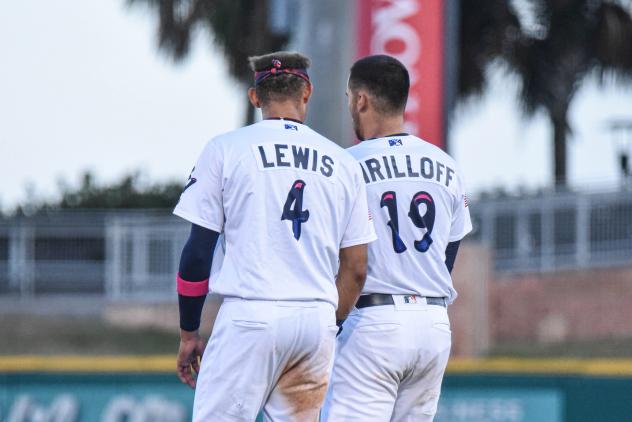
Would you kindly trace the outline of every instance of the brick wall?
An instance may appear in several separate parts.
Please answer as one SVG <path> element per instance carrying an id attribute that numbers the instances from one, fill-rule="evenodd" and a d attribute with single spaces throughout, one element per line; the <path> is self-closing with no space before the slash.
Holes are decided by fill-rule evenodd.
<path id="1" fill-rule="evenodd" d="M 450 316 L 453 342 L 452 351 L 452 356 L 472 356 L 484 354 L 490 348 L 490 314 L 489 291 L 492 274 L 491 256 L 488 249 L 478 244 L 467 242 L 460 247 L 452 276 L 454 286 L 459 295 L 453 305 L 450 306 L 448 311 Z"/>
<path id="2" fill-rule="evenodd" d="M 553 343 L 571 341 L 632 338 L 632 267 L 596 269 L 580 269 L 572 271 L 519 275 L 494 274 L 492 270 L 492 258 L 486 248 L 473 242 L 466 242 L 460 249 L 453 277 L 459 296 L 449 310 L 453 334 L 452 356 L 471 356 L 482 355 L 495 344 L 509 342 L 523 343 L 528 342 Z"/>
<path id="3" fill-rule="evenodd" d="M 583 270 L 515 276 L 505 276 L 497 275 L 489 287 L 491 335 L 494 341 L 520 341 L 531 340 L 543 342 L 553 342 L 591 339 L 632 337 L 632 267 L 619 268 Z"/>

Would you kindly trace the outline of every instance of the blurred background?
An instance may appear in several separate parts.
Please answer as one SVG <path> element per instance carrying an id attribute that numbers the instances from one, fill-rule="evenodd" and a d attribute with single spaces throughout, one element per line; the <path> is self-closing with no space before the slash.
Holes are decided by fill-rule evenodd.
<path id="1" fill-rule="evenodd" d="M 306 123 L 345 147 L 355 143 L 344 95 L 349 67 L 357 57 L 384 52 L 398 57 L 409 69 L 413 83 L 406 115 L 408 130 L 447 150 L 458 161 L 468 186 L 474 230 L 460 251 L 454 277 L 460 297 L 450 309 L 454 346 L 436 421 L 501 422 L 630 421 L 632 410 L 632 150 L 632 1 L 628 0 L 347 0 L 113 0 L 96 2 L 24 0 L 0 3 L 0 422 L 149 421 L 188 421 L 193 392 L 180 384 L 173 371 L 178 339 L 174 276 L 189 225 L 170 215 L 199 152 L 210 137 L 261 118 L 247 103 L 246 90 L 252 80 L 246 57 L 279 49 L 301 50 L 312 58 L 310 73 L 316 89 Z M 212 319 L 205 318 L 202 332 L 210 334 Z M 211 296 L 206 311 L 220 302 Z"/>

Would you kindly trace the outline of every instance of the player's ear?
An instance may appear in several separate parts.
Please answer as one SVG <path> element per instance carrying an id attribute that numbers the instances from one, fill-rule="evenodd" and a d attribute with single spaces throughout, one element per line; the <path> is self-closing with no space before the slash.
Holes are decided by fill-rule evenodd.
<path id="1" fill-rule="evenodd" d="M 310 99 L 313 92 L 313 86 L 311 83 L 307 83 L 304 89 L 303 90 L 302 100 L 305 105 L 309 100 Z"/>
<path id="2" fill-rule="evenodd" d="M 363 90 L 359 90 L 356 94 L 356 107 L 358 112 L 364 112 L 368 110 L 369 106 L 369 99 L 367 93 Z"/>
<path id="3" fill-rule="evenodd" d="M 255 88 L 251 87 L 248 90 L 248 97 L 250 101 L 251 104 L 256 108 L 261 108 L 260 102 L 256 94 L 256 92 Z"/>

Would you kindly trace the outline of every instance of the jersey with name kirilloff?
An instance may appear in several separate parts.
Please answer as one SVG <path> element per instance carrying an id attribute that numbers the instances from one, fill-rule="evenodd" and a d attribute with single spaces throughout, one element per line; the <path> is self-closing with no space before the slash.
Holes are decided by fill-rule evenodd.
<path id="1" fill-rule="evenodd" d="M 361 165 L 364 180 L 367 185 L 368 202 L 378 240 L 369 245 L 369 266 L 367 279 L 363 293 L 410 294 L 433 297 L 447 297 L 450 304 L 456 297 L 450 274 L 445 265 L 445 251 L 449 242 L 461 240 L 472 229 L 467 200 L 461 175 L 453 159 L 439 148 L 416 137 L 405 135 L 368 140 L 348 149 Z"/>
<path id="2" fill-rule="evenodd" d="M 369 216 L 362 173 L 353 157 L 346 151 L 302 124 L 285 120 L 266 120 L 217 137 L 209 142 L 197 162 L 174 213 L 190 222 L 224 234 L 225 250 L 221 269 L 213 274 L 210 283 L 211 291 L 220 295 L 262 300 L 322 300 L 337 305 L 335 278 L 338 264 L 339 248 L 368 243 L 376 238 Z"/>

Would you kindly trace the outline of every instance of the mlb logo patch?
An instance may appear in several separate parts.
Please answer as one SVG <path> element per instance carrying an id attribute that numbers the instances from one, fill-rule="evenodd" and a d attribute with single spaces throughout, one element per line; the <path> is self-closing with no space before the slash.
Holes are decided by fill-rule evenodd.
<path id="1" fill-rule="evenodd" d="M 418 303 L 417 300 L 417 296 L 413 295 L 406 295 L 408 296 L 404 296 L 404 302 L 407 304 L 414 304 Z"/>
<path id="2" fill-rule="evenodd" d="M 400 139 L 389 139 L 388 142 L 389 142 L 389 146 L 403 146 L 402 140 Z"/>
<path id="3" fill-rule="evenodd" d="M 298 131 L 298 127 L 296 125 L 288 124 L 286 122 L 285 127 L 286 130 L 291 130 Z"/>

